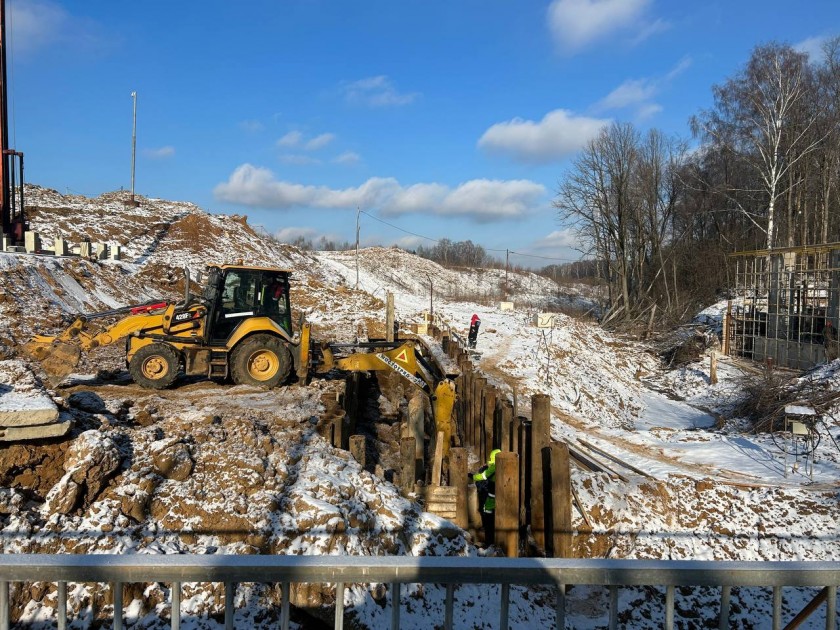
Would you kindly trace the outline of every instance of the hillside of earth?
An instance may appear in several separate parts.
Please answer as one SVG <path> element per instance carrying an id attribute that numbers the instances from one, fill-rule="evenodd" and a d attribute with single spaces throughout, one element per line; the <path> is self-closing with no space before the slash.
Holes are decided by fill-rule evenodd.
<path id="1" fill-rule="evenodd" d="M 580 503 L 573 512 L 577 557 L 749 560 L 840 560 L 837 519 L 840 428 L 828 414 L 820 429 L 824 435 L 808 466 L 793 467 L 768 434 L 756 433 L 738 412 L 750 370 L 737 360 L 720 358 L 717 384 L 710 383 L 708 351 L 715 349 L 715 335 L 701 322 L 686 328 L 689 338 L 702 340 L 696 359 L 668 368 L 652 345 L 613 335 L 582 314 L 598 309 L 598 297 L 589 286 L 563 287 L 544 277 L 495 269 L 449 269 L 395 248 L 367 248 L 356 252 L 309 252 L 277 242 L 252 228 L 245 218 L 210 214 L 192 204 L 141 198 L 140 208 L 126 208 L 121 192 L 90 199 L 30 186 L 33 228 L 42 234 L 45 250 L 55 237 L 120 243 L 123 260 L 84 260 L 77 257 L 0 254 L 0 398 L 45 391 L 74 427 L 67 438 L 6 444 L 0 451 L 0 543 L 3 553 L 143 553 L 485 556 L 497 552 L 450 522 L 424 511 L 416 495 L 403 496 L 393 482 L 394 460 L 409 386 L 384 377 L 369 377 L 364 404 L 371 454 L 365 468 L 327 439 L 331 420 L 340 415 L 344 376 L 337 372 L 270 390 L 192 377 L 161 391 L 142 389 L 128 378 L 120 344 L 96 350 L 58 387 L 47 387 L 39 366 L 19 350 L 32 334 L 58 332 L 70 316 L 183 295 L 185 266 L 194 282 L 206 263 L 234 262 L 292 269 L 293 322 L 304 315 L 320 338 L 342 341 L 383 336 L 386 292 L 394 292 L 398 322 L 405 333 L 430 310 L 464 337 L 472 314 L 483 321 L 473 363 L 513 401 L 518 415 L 529 416 L 531 395 L 548 393 L 552 408 L 552 435 L 605 464 L 602 473 L 572 468 L 572 483 Z M 498 592 L 467 584 L 458 588 L 455 616 L 470 628 L 496 628 L 499 614 Z M 377 628 L 389 624 L 385 587 L 351 584 L 345 605 L 354 628 Z M 511 626 L 552 626 L 555 593 L 538 587 L 511 588 Z M 55 590 L 53 585 L 12 586 L 13 619 L 38 627 L 54 622 Z M 126 591 L 130 622 L 146 628 L 166 627 L 167 586 L 137 584 Z M 608 591 L 577 585 L 568 592 L 569 620 L 576 629 L 607 626 Z M 222 585 L 190 585 L 181 605 L 193 628 L 221 628 Z M 659 628 L 664 624 L 659 590 L 622 589 L 625 628 Z M 236 626 L 275 627 L 277 619 L 260 604 L 280 596 L 270 586 L 241 584 L 237 592 Z M 300 627 L 329 619 L 335 589 L 312 586 L 293 590 L 294 621 Z M 442 619 L 446 588 L 407 586 L 413 605 L 402 611 L 406 627 L 429 627 L 427 619 Z M 733 625 L 758 629 L 772 608 L 772 592 L 745 588 L 733 590 Z M 718 592 L 710 589 L 677 590 L 677 609 L 700 628 L 715 623 Z M 79 584 L 69 592 L 73 616 L 91 619 L 112 605 L 95 585 Z M 790 383 L 806 378 L 836 391 L 840 368 L 837 361 L 807 375 L 789 374 Z M 800 610 L 816 593 L 805 589 L 784 595 L 787 612 Z M 553 328 L 535 328 L 534 315 L 555 312 Z M 825 627 L 824 612 L 816 615 L 804 627 Z M 514 311 L 500 310 L 499 301 L 513 301 Z"/>

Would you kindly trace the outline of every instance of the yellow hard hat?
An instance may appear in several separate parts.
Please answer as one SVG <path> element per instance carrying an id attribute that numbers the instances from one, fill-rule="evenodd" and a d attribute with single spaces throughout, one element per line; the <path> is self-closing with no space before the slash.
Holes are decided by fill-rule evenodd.
<path id="1" fill-rule="evenodd" d="M 501 453 L 501 449 L 496 449 L 492 450 L 489 457 L 489 461 L 491 464 L 495 464 L 495 462 L 497 454 Z"/>

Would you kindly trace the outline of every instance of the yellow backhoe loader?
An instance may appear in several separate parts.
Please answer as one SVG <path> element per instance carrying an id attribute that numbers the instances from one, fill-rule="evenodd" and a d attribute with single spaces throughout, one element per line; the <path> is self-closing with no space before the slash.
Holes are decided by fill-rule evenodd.
<path id="1" fill-rule="evenodd" d="M 324 373 L 334 368 L 349 371 L 394 371 L 427 392 L 432 399 L 436 423 L 448 425 L 454 400 L 454 385 L 417 354 L 414 340 L 398 342 L 379 341 L 351 344 L 318 344 L 313 341 L 309 324 L 302 324 L 297 334 L 293 333 L 289 292 L 290 270 L 239 265 L 211 265 L 203 288 L 198 296 L 191 293 L 188 273 L 184 300 L 180 302 L 154 302 L 79 316 L 57 336 L 36 335 L 23 350 L 41 363 L 52 384 L 56 385 L 73 371 L 80 359 L 81 352 L 120 342 L 125 342 L 127 367 L 132 379 L 143 387 L 161 389 L 172 385 L 181 373 L 222 379 L 230 377 L 235 383 L 274 387 L 288 381 L 293 368 L 299 381 L 305 382 L 313 373 Z M 351 348 L 366 350 L 341 357 L 341 351 Z"/>

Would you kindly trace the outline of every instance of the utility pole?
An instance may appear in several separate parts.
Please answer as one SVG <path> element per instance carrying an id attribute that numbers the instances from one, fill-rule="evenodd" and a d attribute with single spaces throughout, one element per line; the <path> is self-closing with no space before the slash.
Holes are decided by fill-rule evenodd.
<path id="1" fill-rule="evenodd" d="M 433 281 L 430 275 L 426 273 L 428 280 L 429 278 L 430 286 L 430 318 L 433 319 L 433 313 L 434 315 L 433 306 Z"/>
<path id="2" fill-rule="evenodd" d="M 506 249 L 506 253 L 505 276 L 505 299 L 507 302 L 509 291 L 508 279 L 509 257 L 509 249 Z"/>
<path id="3" fill-rule="evenodd" d="M 136 151 L 136 131 L 137 95 L 136 91 L 132 91 L 131 96 L 133 100 L 133 119 L 132 142 L 131 175 L 131 188 L 129 205 L 136 207 L 140 205 L 135 199 L 135 173 Z"/>
<path id="4" fill-rule="evenodd" d="M 355 258 L 356 270 L 356 283 L 355 287 L 357 291 L 359 287 L 359 247 L 360 225 L 360 207 L 357 207 L 356 226 Z"/>

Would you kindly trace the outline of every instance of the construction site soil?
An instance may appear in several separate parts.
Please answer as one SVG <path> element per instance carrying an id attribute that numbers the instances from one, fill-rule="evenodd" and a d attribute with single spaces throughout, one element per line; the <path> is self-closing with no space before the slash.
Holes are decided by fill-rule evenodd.
<path id="1" fill-rule="evenodd" d="M 120 343 L 86 355 L 74 374 L 49 392 L 73 430 L 63 439 L 8 444 L 0 448 L 0 550 L 4 553 L 148 553 L 360 555 L 481 555 L 496 552 L 478 546 L 469 532 L 423 510 L 414 496 L 402 496 L 393 480 L 409 385 L 395 377 L 367 377 L 359 432 L 368 437 L 365 468 L 328 441 L 331 420 L 344 414 L 345 379 L 339 372 L 269 390 L 197 378 L 183 379 L 176 387 L 156 392 L 138 387 L 129 380 Z M 823 444 L 812 479 L 783 469 L 768 440 L 744 434 L 741 419 L 727 415 L 742 392 L 738 364 L 722 362 L 720 386 L 712 387 L 699 361 L 670 372 L 638 343 L 614 338 L 593 323 L 560 315 L 551 340 L 530 325 L 535 310 L 569 303 L 569 293 L 544 278 L 510 275 L 521 296 L 520 313 L 507 314 L 459 298 L 465 291 L 442 292 L 434 309 L 463 334 L 471 312 L 482 310 L 485 326 L 478 368 L 502 388 L 525 416 L 531 394 L 546 392 L 552 397 L 552 437 L 579 446 L 587 439 L 644 474 L 608 462 L 617 474 L 572 468 L 576 557 L 750 560 L 838 560 L 837 483 L 840 455 Z M 396 291 L 398 315 L 405 329 L 429 305 L 425 274 L 433 274 L 435 286 L 469 286 L 476 296 L 496 296 L 503 276 L 498 270 L 458 273 L 400 251 L 376 249 L 362 252 L 360 288 L 355 290 L 349 253 L 308 253 L 257 234 L 243 217 L 212 216 L 189 204 L 142 198 L 140 209 L 126 209 L 118 192 L 92 200 L 34 187 L 26 195 L 37 208 L 31 220 L 43 237 L 122 241 L 123 261 L 0 254 L 0 378 L 23 358 L 18 349 L 32 334 L 56 332 L 75 314 L 162 298 L 179 299 L 184 286 L 183 266 L 195 277 L 206 262 L 235 262 L 293 269 L 294 321 L 305 315 L 321 338 L 343 341 L 384 336 L 384 291 Z M 242 584 L 237 592 L 237 626 L 273 627 L 280 591 L 272 585 Z M 346 609 L 351 627 L 374 628 L 388 625 L 383 585 L 349 585 Z M 37 583 L 12 587 L 13 620 L 30 624 L 54 620 L 55 584 Z M 194 627 L 219 628 L 224 597 L 221 584 L 184 584 L 183 606 Z M 551 590 L 524 587 L 511 590 L 512 627 L 552 625 L 554 600 Z M 132 602 L 130 621 L 140 627 L 166 627 L 167 585 L 127 585 L 126 602 Z M 336 591 L 323 584 L 293 588 L 294 621 L 304 627 L 330 621 Z M 573 628 L 606 628 L 608 592 L 578 585 L 569 592 L 568 610 Z M 638 587 L 621 595 L 623 627 L 662 627 L 661 590 Z M 455 611 L 473 628 L 497 627 L 499 596 L 479 587 L 462 586 Z M 676 594 L 681 628 L 715 625 L 718 594 L 712 589 L 684 589 Z M 744 628 L 762 628 L 772 606 L 772 594 L 755 589 L 734 590 L 732 623 Z M 109 616 L 109 589 L 82 583 L 71 590 L 70 615 L 87 623 Z M 427 617 L 441 612 L 443 589 L 417 585 L 402 621 L 428 628 Z M 805 589 L 785 595 L 785 613 L 796 613 L 816 592 Z M 573 299 L 592 304 L 587 287 Z"/>

